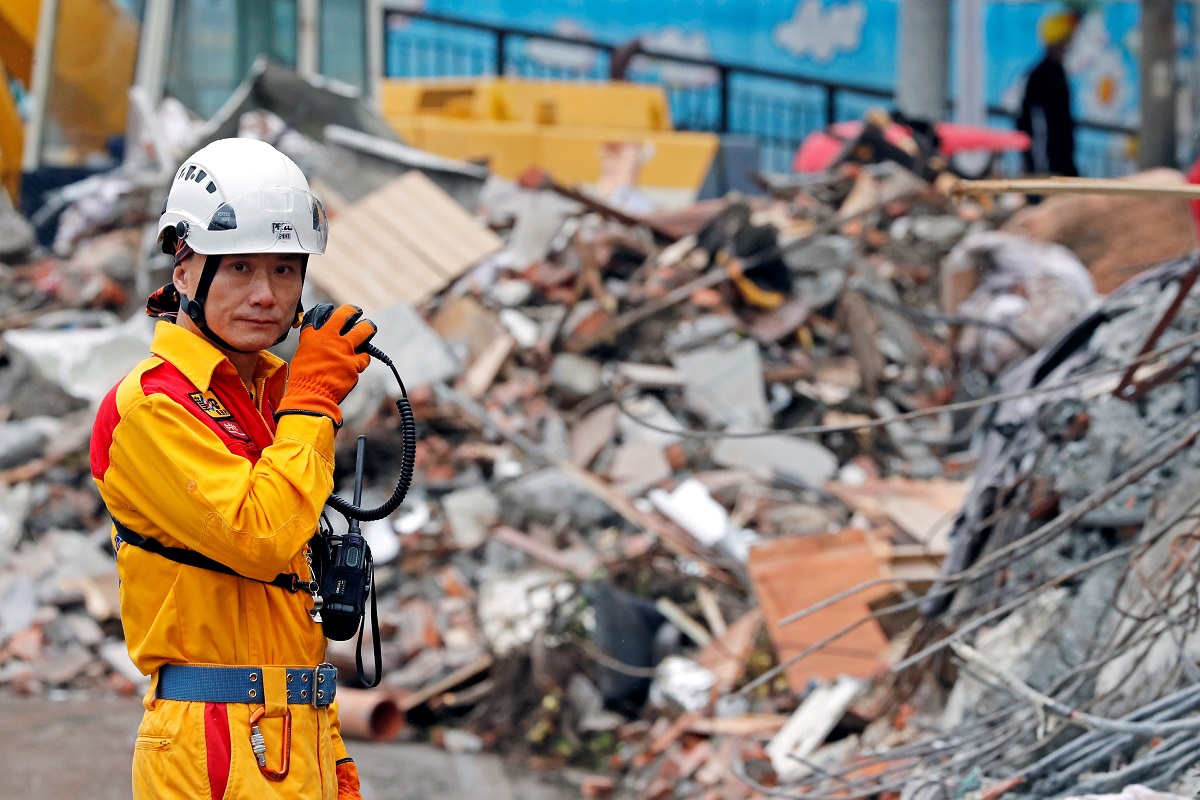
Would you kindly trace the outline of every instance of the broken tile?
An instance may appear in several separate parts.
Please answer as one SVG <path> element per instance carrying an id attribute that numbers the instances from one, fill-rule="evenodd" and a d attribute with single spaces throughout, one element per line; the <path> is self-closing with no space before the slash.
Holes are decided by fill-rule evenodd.
<path id="1" fill-rule="evenodd" d="M 881 570 L 866 535 L 861 531 L 846 529 L 838 533 L 776 539 L 762 542 L 751 549 L 747 567 L 766 622 L 766 626 L 780 660 L 786 661 L 870 614 L 868 601 L 887 591 L 887 587 L 877 587 L 855 594 L 783 627 L 778 626 L 778 621 L 859 584 L 882 577 Z M 883 664 L 882 658 L 888 643 L 880 628 L 869 622 L 835 640 L 837 647 L 820 650 L 793 664 L 785 672 L 794 693 L 803 695 L 810 679 L 833 679 L 843 674 L 866 679 Z"/>
<path id="2" fill-rule="evenodd" d="M 670 478 L 673 471 L 662 447 L 650 442 L 639 442 L 631 444 L 618 446 L 614 451 L 612 463 L 609 469 L 609 478 L 617 488 L 631 496 L 639 496 L 652 487 Z"/>
<path id="3" fill-rule="evenodd" d="M 498 519 L 500 507 L 496 497 L 487 487 L 477 486 L 451 492 L 442 498 L 441 504 L 448 521 L 456 543 L 459 547 L 468 550 L 473 549 L 484 542 L 491 527 Z"/>
<path id="4" fill-rule="evenodd" d="M 717 463 L 727 467 L 751 470 L 765 470 L 811 487 L 819 487 L 836 472 L 838 465 L 836 456 L 820 444 L 796 437 L 772 436 L 750 438 L 728 438 L 719 440 L 713 449 L 713 458 Z"/>
<path id="5" fill-rule="evenodd" d="M 701 348 L 674 356 L 673 361 L 677 369 L 684 374 L 687 384 L 685 398 L 690 408 L 711 424 L 737 427 L 756 428 L 767 426 L 771 419 L 766 403 L 761 359 L 757 344 L 751 341 L 743 341 L 731 346 Z"/>

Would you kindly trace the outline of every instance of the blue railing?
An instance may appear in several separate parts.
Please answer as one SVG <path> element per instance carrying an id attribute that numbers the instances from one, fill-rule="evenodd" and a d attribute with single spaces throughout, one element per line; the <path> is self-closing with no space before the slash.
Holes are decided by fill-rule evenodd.
<path id="1" fill-rule="evenodd" d="M 389 77 L 510 76 L 555 80 L 605 80 L 619 75 L 626 80 L 661 84 L 667 93 L 676 129 L 741 134 L 754 138 L 759 144 L 761 169 L 768 172 L 790 172 L 795 152 L 805 137 L 833 122 L 860 119 L 871 106 L 892 107 L 895 93 L 890 89 L 806 77 L 793 74 L 642 49 L 627 50 L 616 45 L 537 31 L 500 26 L 424 12 L 387 10 L 385 21 L 385 75 Z M 1094 176 L 1116 176 L 1133 171 L 1133 163 L 1123 155 L 1133 130 L 1080 122 L 1077 149 L 1081 173 Z M 992 124 L 1011 129 L 1013 119 L 1001 109 L 989 109 Z M 1004 160 L 1005 172 L 1020 172 L 1019 157 Z"/>

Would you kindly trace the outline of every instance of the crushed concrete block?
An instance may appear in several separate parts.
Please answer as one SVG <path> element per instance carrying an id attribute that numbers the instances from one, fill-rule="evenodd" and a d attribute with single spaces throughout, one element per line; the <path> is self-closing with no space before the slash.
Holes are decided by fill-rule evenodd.
<path id="1" fill-rule="evenodd" d="M 487 289 L 487 295 L 504 307 L 516 307 L 524 305 L 532 297 L 534 290 L 533 285 L 528 281 L 516 279 L 498 281 Z"/>
<path id="2" fill-rule="evenodd" d="M 1055 680 L 1056 671 L 1042 669 L 1044 658 L 1031 658 L 1031 654 L 1052 653 L 1062 635 L 1061 626 L 1063 614 L 1069 603 L 1069 593 L 1067 589 L 1056 588 L 1037 595 L 1028 604 L 977 636 L 974 647 L 997 669 L 1043 691 Z M 1012 702 L 1012 695 L 1006 689 L 981 682 L 965 671 L 954 684 L 939 723 L 951 729 L 967 720 L 992 713 Z"/>
<path id="3" fill-rule="evenodd" d="M 3 338 L 9 347 L 27 357 L 43 377 L 55 383 L 72 396 L 97 404 L 111 388 L 147 355 L 152 336 L 153 322 L 143 314 L 135 314 L 124 322 L 110 327 L 61 330 L 16 329 L 3 332 Z"/>
<path id="4" fill-rule="evenodd" d="M 8 469 L 25 463 L 41 455 L 44 451 L 47 443 L 59 424 L 57 419 L 49 417 L 36 417 L 0 425 L 0 469 Z"/>
<path id="5" fill-rule="evenodd" d="M 401 302 L 375 312 L 371 318 L 379 329 L 371 343 L 390 356 L 399 371 L 408 391 L 457 377 L 463 365 L 411 305 Z M 389 367 L 373 359 L 354 390 L 342 403 L 343 417 L 350 424 L 373 413 L 385 399 L 398 396 L 399 389 Z"/>
<path id="6" fill-rule="evenodd" d="M 518 479 L 500 491 L 501 513 L 503 520 L 514 527 L 521 528 L 529 521 L 553 524 L 565 516 L 578 528 L 585 529 L 600 525 L 613 513 L 606 504 L 584 489 L 573 479 L 564 472 L 556 468 L 547 468 Z"/>
<path id="7" fill-rule="evenodd" d="M 537 568 L 516 574 L 501 574 L 486 578 L 480 586 L 477 612 L 481 626 L 493 653 L 500 656 L 528 644 L 545 625 L 554 609 L 574 596 L 575 588 L 558 571 Z"/>
<path id="8" fill-rule="evenodd" d="M 746 340 L 733 345 L 703 348 L 673 356 L 673 363 L 684 375 L 687 382 L 685 400 L 690 408 L 711 424 L 730 426 L 761 427 L 768 425 L 772 417 L 767 406 L 761 359 L 757 343 Z"/>
<path id="9" fill-rule="evenodd" d="M 31 506 L 32 486 L 28 481 L 14 486 L 0 485 L 0 571 L 6 569 L 24 530 L 26 520 Z"/>
<path id="10" fill-rule="evenodd" d="M 32 625 L 38 610 L 38 602 L 33 577 L 19 572 L 7 577 L 4 584 L 0 584 L 0 605 L 5 611 L 0 617 L 0 643 L 5 641 Z"/>
<path id="11" fill-rule="evenodd" d="M 500 254 L 504 264 L 518 270 L 523 269 L 531 263 L 544 260 L 550 252 L 567 217 L 575 213 L 578 208 L 577 204 L 548 191 L 523 191 L 514 203 L 517 216 L 508 247 Z"/>
<path id="12" fill-rule="evenodd" d="M 920 216 L 913 218 L 912 231 L 913 235 L 920 239 L 930 242 L 942 249 L 948 250 L 967 234 L 968 223 L 960 217 L 952 215 L 942 215 L 940 216 Z"/>
<path id="13" fill-rule="evenodd" d="M 0 260 L 10 264 L 16 262 L 31 251 L 35 242 L 35 232 L 32 226 L 14 207 L 6 191 L 0 191 L 0 241 Z"/>
<path id="14" fill-rule="evenodd" d="M 39 676 L 47 684 L 53 686 L 59 686 L 68 684 L 84 673 L 93 662 L 93 656 L 89 650 L 81 646 L 76 645 L 43 660 L 39 667 Z"/>
<path id="15" fill-rule="evenodd" d="M 854 243 L 846 237 L 838 236 L 823 236 L 814 238 L 801 245 L 786 248 L 782 255 L 783 262 L 795 273 L 819 273 L 844 269 L 853 261 L 855 253 Z"/>
<path id="16" fill-rule="evenodd" d="M 610 480 L 625 493 L 632 496 L 639 496 L 649 488 L 670 478 L 673 472 L 672 468 L 662 448 L 648 441 L 620 446 L 615 450 L 609 472 Z"/>
<path id="17" fill-rule="evenodd" d="M 619 407 L 614 403 L 609 403 L 592 411 L 571 429 L 569 436 L 570 461 L 577 466 L 587 468 L 604 447 L 613 441 L 617 431 L 618 417 L 620 413 Z"/>
<path id="18" fill-rule="evenodd" d="M 72 411 L 88 407 L 88 401 L 70 394 L 55 381 L 43 375 L 28 355 L 7 347 L 8 353 L 7 363 L 0 369 L 0 399 L 11 411 L 10 419 L 17 420 L 35 416 L 63 417 Z"/>
<path id="19" fill-rule="evenodd" d="M 645 423 L 669 430 L 683 430 L 683 426 L 657 398 L 651 395 L 640 395 L 623 400 L 623 404 L 626 412 L 617 417 L 617 426 L 622 442 L 629 444 L 640 442 L 653 443 L 665 448 L 680 440 L 680 436 L 664 431 L 648 427 Z"/>
<path id="20" fill-rule="evenodd" d="M 88 614 L 73 612 L 64 614 L 59 618 L 58 626 L 70 640 L 86 647 L 94 647 L 100 645 L 104 639 L 104 634 L 101 626 Z"/>
<path id="21" fill-rule="evenodd" d="M 713 341 L 735 330 L 738 325 L 737 319 L 731 316 L 715 315 L 710 314 L 693 320 L 685 320 L 667 332 L 664 343 L 667 349 L 673 351 L 683 351 Z"/>
<path id="22" fill-rule="evenodd" d="M 839 461 L 834 454 L 818 443 L 795 437 L 779 436 L 766 437 L 721 439 L 714 447 L 712 453 L 713 459 L 722 466 L 739 469 L 760 470 L 765 469 L 796 480 L 809 487 L 819 487 L 836 473 Z"/>
<path id="23" fill-rule="evenodd" d="M 602 386 L 602 366 L 594 360 L 580 355 L 564 352 L 556 355 L 551 365 L 550 378 L 552 385 L 566 390 L 575 395 L 586 397 L 598 392 Z"/>
<path id="24" fill-rule="evenodd" d="M 123 281 L 133 281 L 140 259 L 140 247 L 142 239 L 142 231 L 137 228 L 125 228 L 103 233 L 80 242 L 71 256 L 69 263 L 73 266 L 100 272 L 112 278 Z"/>
<path id="25" fill-rule="evenodd" d="M 457 545 L 464 550 L 471 550 L 483 543 L 487 538 L 490 528 L 496 523 L 500 509 L 499 501 L 489 489 L 482 485 L 454 491 L 444 496 L 441 503 Z"/>
<path id="26" fill-rule="evenodd" d="M 538 323 L 516 309 L 506 308 L 499 313 L 499 318 L 501 322 L 517 342 L 521 348 L 527 349 L 536 345 L 540 337 L 540 327 Z"/>
<path id="27" fill-rule="evenodd" d="M 142 674 L 134 664 L 129 656 L 126 644 L 123 640 L 113 640 L 102 645 L 98 651 L 102 659 L 116 672 L 138 686 L 148 685 L 151 677 Z"/>

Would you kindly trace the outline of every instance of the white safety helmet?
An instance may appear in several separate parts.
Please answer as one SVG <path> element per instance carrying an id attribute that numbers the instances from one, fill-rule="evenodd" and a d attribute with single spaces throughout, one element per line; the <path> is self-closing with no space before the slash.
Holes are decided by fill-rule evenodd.
<path id="1" fill-rule="evenodd" d="M 328 237 L 328 220 L 322 203 L 310 192 L 307 180 L 294 162 L 269 144 L 251 139 L 234 138 L 215 141 L 190 156 L 178 170 L 163 206 L 158 229 L 163 252 L 175 256 L 177 265 L 189 250 L 207 256 L 193 298 L 182 294 L 171 283 L 151 296 L 147 311 L 157 316 L 173 313 L 172 308 L 185 314 L 209 340 L 226 349 L 243 353 L 208 327 L 204 307 L 222 255 L 272 252 L 302 254 L 302 271 L 306 268 L 308 255 L 324 253 Z M 297 324 L 303 309 L 299 303 L 296 310 Z"/>
<path id="2" fill-rule="evenodd" d="M 173 255 L 176 241 L 184 241 L 194 252 L 210 255 L 269 252 L 323 254 L 328 239 L 328 220 L 322 203 L 311 193 L 307 180 L 293 161 L 267 143 L 252 139 L 232 138 L 212 142 L 189 157 L 177 172 L 162 210 L 158 228 L 164 251 Z"/>

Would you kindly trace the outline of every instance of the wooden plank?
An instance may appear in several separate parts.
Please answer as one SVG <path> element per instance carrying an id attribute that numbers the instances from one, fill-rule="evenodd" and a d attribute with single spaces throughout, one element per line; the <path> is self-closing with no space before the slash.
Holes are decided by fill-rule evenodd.
<path id="1" fill-rule="evenodd" d="M 961 180 L 950 188 L 952 194 L 970 196 L 1016 193 L 1039 195 L 1076 194 L 1093 194 L 1150 197 L 1175 197 L 1200 200 L 1200 186 L 1187 184 L 1173 185 L 1145 184 L 1119 179 L 1104 179 L 1059 177 L 1042 179 L 996 179 L 968 181 Z"/>
<path id="2" fill-rule="evenodd" d="M 847 709 L 861 690 L 861 683 L 853 678 L 843 676 L 831 685 L 821 686 L 812 691 L 788 721 L 765 748 L 781 782 L 791 782 L 808 774 L 809 768 L 802 762 L 792 757 L 804 758 L 814 751 L 825 739 L 844 715 Z"/>
<path id="3" fill-rule="evenodd" d="M 440 695 L 452 690 L 463 683 L 490 668 L 494 662 L 490 655 L 485 655 L 476 661 L 458 669 L 440 680 L 433 683 L 410 695 L 397 697 L 397 705 L 406 713 Z"/>
<path id="4" fill-rule="evenodd" d="M 751 549 L 747 569 L 780 661 L 785 661 L 871 613 L 868 603 L 889 589 L 882 585 L 853 595 L 781 628 L 779 620 L 855 586 L 883 575 L 867 536 L 861 531 L 846 528 L 838 533 L 771 539 Z M 883 656 L 889 643 L 877 624 L 860 626 L 810 656 L 791 665 L 785 673 L 794 692 L 803 696 L 811 679 L 830 680 L 842 675 L 867 678 L 884 665 Z"/>
<path id="5" fill-rule="evenodd" d="M 349 302 L 363 307 L 368 314 L 397 302 L 419 303 L 437 293 L 481 259 L 503 247 L 502 240 L 486 228 L 419 171 L 411 170 L 355 203 L 341 208 L 331 224 L 331 238 L 325 255 L 312 260 L 308 271 L 316 285 L 338 302 Z"/>
<path id="6" fill-rule="evenodd" d="M 705 735 L 717 736 L 759 737 L 775 735 L 789 721 L 789 716 L 785 715 L 764 713 L 749 713 L 733 717 L 717 717 L 696 719 L 688 728 L 688 732 Z"/>
<path id="7" fill-rule="evenodd" d="M 695 657 L 695 661 L 711 671 L 716 679 L 715 689 L 719 695 L 728 694 L 743 677 L 759 630 L 762 623 L 762 612 L 758 609 L 752 609 L 725 630 L 721 636 L 715 639 L 701 650 Z"/>

